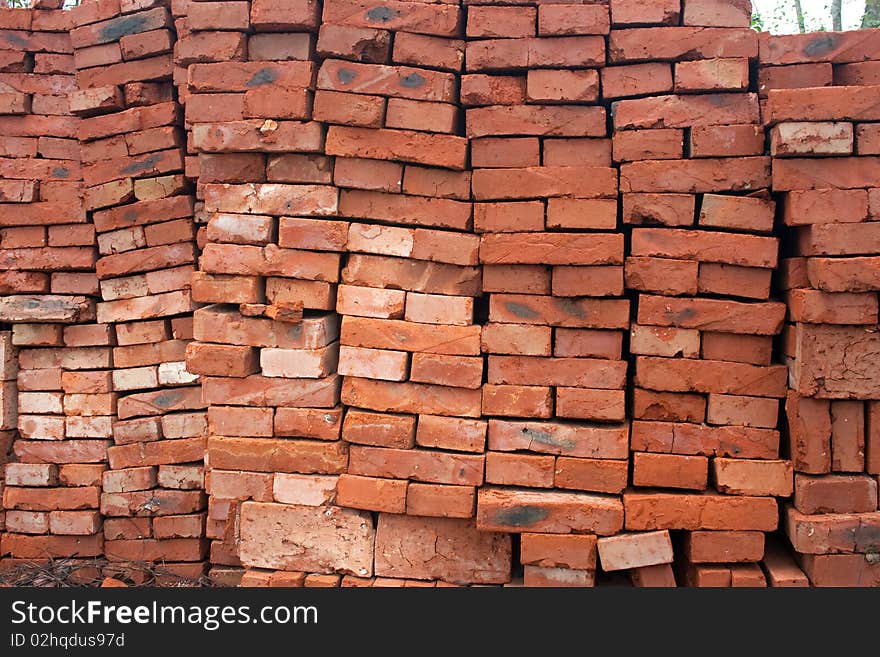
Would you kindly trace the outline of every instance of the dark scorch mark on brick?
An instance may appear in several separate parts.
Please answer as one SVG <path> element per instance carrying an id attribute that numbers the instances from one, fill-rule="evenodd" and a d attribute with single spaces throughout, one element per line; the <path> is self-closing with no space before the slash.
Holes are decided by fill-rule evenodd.
<path id="1" fill-rule="evenodd" d="M 26 47 L 28 42 L 25 38 L 16 33 L 12 32 L 6 32 L 4 35 L 5 40 L 11 44 L 22 48 Z"/>
<path id="2" fill-rule="evenodd" d="M 343 84 L 348 84 L 352 82 L 356 77 L 356 73 L 349 69 L 340 69 L 337 73 L 337 77 L 339 81 Z"/>
<path id="3" fill-rule="evenodd" d="M 374 7 L 366 12 L 366 16 L 369 20 L 384 23 L 388 22 L 399 16 L 399 12 L 396 11 L 387 7 Z"/>
<path id="4" fill-rule="evenodd" d="M 245 85 L 245 87 L 251 88 L 275 82 L 278 78 L 278 74 L 276 70 L 272 68 L 263 68 L 256 72 L 252 77 Z"/>
<path id="5" fill-rule="evenodd" d="M 522 304 L 514 302 L 506 302 L 505 307 L 509 312 L 523 319 L 537 319 L 539 315 L 536 311 Z"/>
<path id="6" fill-rule="evenodd" d="M 182 400 L 183 396 L 180 391 L 167 391 L 155 397 L 153 401 L 156 407 L 167 409 L 178 403 Z"/>
<path id="7" fill-rule="evenodd" d="M 540 507 L 528 505 L 521 506 L 508 509 L 504 509 L 496 513 L 494 519 L 497 524 L 507 525 L 517 527 L 527 527 L 532 525 L 548 516 L 548 511 Z"/>
<path id="8" fill-rule="evenodd" d="M 577 302 L 571 299 L 565 298 L 559 300 L 558 304 L 561 310 L 566 314 L 581 320 L 586 319 L 586 314 L 583 307 Z"/>
<path id="9" fill-rule="evenodd" d="M 153 169 L 163 158 L 163 156 L 159 154 L 154 154 L 139 162 L 135 162 L 130 164 L 121 170 L 121 173 L 126 174 L 135 174 L 144 172 Z"/>
<path id="10" fill-rule="evenodd" d="M 520 432 L 531 440 L 531 441 L 546 445 L 567 449 L 571 449 L 575 446 L 574 442 L 568 439 L 558 439 L 548 432 L 523 427 Z"/>
<path id="11" fill-rule="evenodd" d="M 804 47 L 803 51 L 806 56 L 813 57 L 823 55 L 833 50 L 838 44 L 839 39 L 836 35 L 826 34 L 827 35 L 818 36 L 812 40 Z"/>
<path id="12" fill-rule="evenodd" d="M 107 41 L 114 41 L 124 36 L 139 33 L 146 30 L 147 21 L 144 16 L 136 15 L 113 21 L 101 30 L 101 38 Z"/>
<path id="13" fill-rule="evenodd" d="M 402 87 L 409 88 L 415 88 L 424 85 L 426 79 L 418 73 L 414 72 L 400 79 L 400 83 Z"/>
<path id="14" fill-rule="evenodd" d="M 684 308 L 678 311 L 667 311 L 665 314 L 667 318 L 675 327 L 690 319 L 694 318 L 697 314 L 695 308 Z"/>

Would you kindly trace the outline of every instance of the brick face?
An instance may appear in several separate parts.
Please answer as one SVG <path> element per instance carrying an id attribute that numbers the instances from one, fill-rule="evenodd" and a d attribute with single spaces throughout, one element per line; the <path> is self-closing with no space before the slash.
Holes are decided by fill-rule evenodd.
<path id="1" fill-rule="evenodd" d="M 457 585 L 594 586 L 615 570 L 638 586 L 877 583 L 866 557 L 875 547 L 880 467 L 880 404 L 876 336 L 880 285 L 879 52 L 876 31 L 771 36 L 750 30 L 750 3 L 739 0 L 613 0 L 604 4 L 240 0 L 163 6 L 137 1 L 86 3 L 62 14 L 53 0 L 40 0 L 33 9 L 2 10 L 9 43 L 0 64 L 0 558 L 105 557 L 114 576 L 139 581 L 131 561 L 163 561 L 169 576 L 268 586 Z M 782 516 L 781 543 L 763 539 Z"/>

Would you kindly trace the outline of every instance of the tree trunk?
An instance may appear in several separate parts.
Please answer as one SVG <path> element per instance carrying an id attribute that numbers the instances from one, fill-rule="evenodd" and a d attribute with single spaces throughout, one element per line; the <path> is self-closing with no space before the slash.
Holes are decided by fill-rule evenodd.
<path id="1" fill-rule="evenodd" d="M 798 27 L 800 33 L 806 33 L 804 18 L 803 9 L 802 10 L 801 0 L 794 0 L 797 21 Z"/>
<path id="2" fill-rule="evenodd" d="M 863 29 L 880 27 L 880 0 L 866 0 L 865 10 L 860 27 Z"/>
<path id="3" fill-rule="evenodd" d="M 832 0 L 831 6 L 832 28 L 833 31 L 842 31 L 842 0 Z"/>

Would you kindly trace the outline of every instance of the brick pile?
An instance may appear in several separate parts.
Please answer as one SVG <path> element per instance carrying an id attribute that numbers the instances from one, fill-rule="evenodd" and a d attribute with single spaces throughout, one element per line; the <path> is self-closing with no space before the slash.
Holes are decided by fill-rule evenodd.
<path id="1" fill-rule="evenodd" d="M 180 64 L 189 64 L 185 87 L 186 118 L 198 176 L 197 192 L 207 225 L 200 269 L 192 282 L 195 301 L 211 304 L 195 311 L 194 338 L 187 352 L 188 369 L 203 376 L 210 437 L 207 449 L 209 506 L 207 531 L 215 580 L 234 583 L 242 577 L 240 566 L 319 572 L 339 560 L 317 554 L 289 560 L 277 546 L 265 546 L 267 524 L 278 523 L 272 540 L 281 540 L 285 527 L 310 522 L 319 526 L 325 504 L 332 501 L 337 476 L 346 470 L 348 447 L 340 438 L 343 414 L 337 372 L 339 321 L 334 311 L 348 224 L 338 219 L 338 191 L 333 185 L 333 160 L 324 154 L 324 125 L 313 119 L 317 63 L 312 59 L 320 16 L 318 3 L 255 2 L 191 3 L 186 10 L 187 35 L 178 43 Z M 340 524 L 364 522 L 359 512 L 337 509 Z M 339 549 L 325 536 L 327 550 Z"/>
<path id="2" fill-rule="evenodd" d="M 5 567 L 31 558 L 107 556 L 107 572 L 138 582 L 151 575 L 136 562 L 162 562 L 162 577 L 211 575 L 216 584 L 258 586 L 583 586 L 622 581 L 642 586 L 876 585 L 880 401 L 876 369 L 878 184 L 880 60 L 877 31 L 774 37 L 752 32 L 745 0 L 623 0 L 578 4 L 515 0 L 303 0 L 90 0 L 66 14 L 39 0 L 38 8 L 0 12 L 0 288 L 0 464 L 7 459 L 0 541 Z"/>
<path id="3" fill-rule="evenodd" d="M 805 572 L 815 585 L 850 586 L 878 586 L 880 571 L 876 557 L 876 536 L 880 522 L 877 487 L 880 465 L 880 393 L 876 383 L 880 234 L 880 112 L 877 107 L 880 84 L 880 46 L 877 31 L 767 38 L 762 44 L 762 63 L 768 63 L 766 77 L 774 83 L 784 68 L 797 71 L 797 88 L 769 88 L 766 114 L 773 160 L 773 186 L 783 205 L 782 217 L 787 230 L 787 256 L 781 267 L 781 282 L 787 293 L 788 315 L 783 352 L 789 364 L 789 390 L 786 406 L 791 457 L 795 471 L 794 495 L 783 511 L 784 528 Z"/>
<path id="4" fill-rule="evenodd" d="M 5 465 L 9 461 L 17 423 L 17 388 L 16 384 L 17 366 L 17 357 L 15 348 L 12 344 L 12 336 L 11 331 L 1 331 L 0 336 L 0 467 L 0 497 L 1 501 L 5 484 Z M 0 532 L 5 531 L 5 506 L 0 502 Z"/>
<path id="5" fill-rule="evenodd" d="M 71 31 L 78 90 L 70 95 L 71 111 L 81 117 L 77 134 L 81 144 L 86 207 L 91 213 L 97 234 L 98 258 L 95 269 L 101 287 L 96 319 L 105 330 L 108 374 L 98 382 L 113 422 L 101 492 L 106 558 L 123 563 L 161 561 L 168 572 L 184 576 L 200 576 L 208 548 L 204 538 L 203 460 L 206 424 L 198 377 L 185 369 L 185 350 L 192 333 L 190 282 L 195 270 L 196 250 L 193 200 L 184 173 L 184 153 L 180 111 L 172 83 L 174 33 L 170 12 L 162 3 L 101 1 L 83 4 L 71 11 L 74 27 Z"/>
<path id="6" fill-rule="evenodd" d="M 599 68 L 604 65 L 609 19 L 608 5 L 524 5 L 474 2 L 467 6 L 466 72 L 461 89 L 473 169 L 474 229 L 480 236 L 480 259 L 488 318 L 482 330 L 482 350 L 486 357 L 486 380 L 482 392 L 482 413 L 488 417 L 485 487 L 478 493 L 477 528 L 522 534 L 520 559 L 525 585 L 592 586 L 596 568 L 596 535 L 612 535 L 623 529 L 623 507 L 620 495 L 627 483 L 628 453 L 624 391 L 627 365 L 622 358 L 623 334 L 629 326 L 629 303 L 623 296 L 624 235 L 618 231 L 617 171 L 611 166 L 611 143 L 599 88 Z"/>
<path id="7" fill-rule="evenodd" d="M 40 1 L 31 9 L 3 9 L 0 20 L 3 39 L 0 48 L 0 177 L 0 256 L 2 260 L 0 291 L 4 296 L 0 305 L 3 321 L 94 321 L 94 305 L 87 299 L 98 294 L 93 272 L 95 261 L 93 227 L 88 224 L 81 197 L 82 180 L 76 118 L 69 114 L 68 96 L 76 90 L 68 13 L 59 10 L 60 2 Z M 31 295 L 40 295 L 38 302 Z"/>
<path id="8" fill-rule="evenodd" d="M 3 30 L 0 126 L 2 153 L 0 189 L 0 258 L 3 262 L 0 320 L 13 323 L 11 331 L 2 332 L 3 379 L 0 459 L 5 463 L 11 429 L 16 429 L 13 461 L 6 466 L 3 506 L 7 513 L 1 551 L 16 559 L 34 559 L 46 556 L 91 557 L 103 554 L 99 501 L 100 483 L 112 421 L 112 400 L 97 382 L 109 379 L 110 355 L 107 345 L 107 327 L 95 324 L 95 299 L 97 295 L 95 231 L 85 212 L 77 118 L 70 113 L 70 100 L 76 90 L 70 33 L 71 14 L 60 10 L 60 2 L 39 1 L 30 9 L 0 9 Z"/>
<path id="9" fill-rule="evenodd" d="M 764 153 L 764 136 L 750 72 L 758 56 L 758 34 L 749 29 L 749 4 L 688 0 L 679 12 L 679 2 L 652 2 L 653 16 L 639 2 L 612 2 L 609 67 L 602 70 L 605 93 L 613 98 L 613 158 L 619 164 L 623 222 L 633 226 L 626 266 L 626 287 L 638 293 L 629 349 L 635 360 L 631 446 L 633 454 L 632 489 L 625 496 L 627 530 L 682 530 L 675 552 L 682 575 L 690 585 L 763 586 L 765 577 L 758 563 L 764 555 L 764 533 L 777 529 L 777 498 L 791 495 L 791 466 L 779 457 L 778 410 L 786 389 L 786 366 L 772 363 L 773 338 L 782 328 L 785 304 L 770 299 L 771 275 L 777 264 L 778 239 L 772 236 L 775 206 L 769 194 L 770 162 Z"/>

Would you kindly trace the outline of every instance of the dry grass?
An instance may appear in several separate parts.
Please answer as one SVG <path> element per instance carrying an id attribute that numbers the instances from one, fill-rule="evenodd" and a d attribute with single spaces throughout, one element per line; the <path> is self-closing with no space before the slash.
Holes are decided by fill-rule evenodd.
<path id="1" fill-rule="evenodd" d="M 200 587 L 213 586 L 208 577 L 194 579 L 180 576 L 158 564 L 143 562 L 112 562 L 102 558 L 84 559 L 50 558 L 45 560 L 22 563 L 8 570 L 0 570 L 0 586 L 7 587 L 99 587 L 106 577 L 111 577 L 132 586 L 155 587 Z"/>

